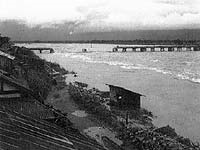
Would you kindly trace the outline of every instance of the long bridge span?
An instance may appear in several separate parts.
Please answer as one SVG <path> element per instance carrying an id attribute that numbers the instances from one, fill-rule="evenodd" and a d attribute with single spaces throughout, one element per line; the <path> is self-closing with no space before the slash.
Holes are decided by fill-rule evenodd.
<path id="1" fill-rule="evenodd" d="M 140 46 L 117 46 L 112 49 L 112 52 L 118 52 L 120 50 L 123 52 L 127 52 L 128 50 L 134 52 L 171 52 L 176 51 L 180 52 L 185 51 L 200 51 L 200 46 L 198 45 L 142 45 Z"/>

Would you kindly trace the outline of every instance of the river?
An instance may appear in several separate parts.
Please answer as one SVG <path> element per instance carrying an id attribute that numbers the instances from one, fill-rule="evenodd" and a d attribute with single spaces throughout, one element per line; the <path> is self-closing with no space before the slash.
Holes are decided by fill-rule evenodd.
<path id="1" fill-rule="evenodd" d="M 147 97 L 142 97 L 142 107 L 152 111 L 155 116 L 153 123 L 158 127 L 163 126 L 168 124 L 174 128 L 181 136 L 188 137 L 194 141 L 200 142 L 200 52 L 142 52 L 144 53 L 136 52 L 128 52 L 124 53 L 120 52 L 112 53 L 112 48 L 117 45 L 109 44 L 56 44 L 34 43 L 32 44 L 18 44 L 19 46 L 34 47 L 50 47 L 54 49 L 56 53 L 50 54 L 47 52 L 42 53 L 36 52 L 41 58 L 57 63 L 68 70 L 72 70 L 78 73 L 78 77 L 72 80 L 76 80 L 87 83 L 92 87 L 98 88 L 102 90 L 109 90 L 105 83 L 121 86 L 131 90 L 145 95 Z M 89 51 L 86 53 L 82 53 L 82 48 L 86 48 Z"/>

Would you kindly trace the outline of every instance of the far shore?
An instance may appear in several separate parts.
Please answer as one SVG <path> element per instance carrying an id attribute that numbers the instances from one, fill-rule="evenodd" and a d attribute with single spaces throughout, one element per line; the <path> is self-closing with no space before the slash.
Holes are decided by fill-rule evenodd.
<path id="1" fill-rule="evenodd" d="M 13 41 L 13 43 L 29 43 L 27 44 L 36 43 L 55 43 L 60 44 L 58 43 L 67 44 L 74 44 L 72 43 L 82 44 L 86 43 L 93 44 L 115 44 L 132 45 L 199 45 L 200 43 L 200 41 L 198 40 L 182 40 L 178 39 L 174 40 L 145 40 L 140 39 L 136 40 L 77 40 L 59 41 L 42 41 L 38 40 L 30 41 Z"/>

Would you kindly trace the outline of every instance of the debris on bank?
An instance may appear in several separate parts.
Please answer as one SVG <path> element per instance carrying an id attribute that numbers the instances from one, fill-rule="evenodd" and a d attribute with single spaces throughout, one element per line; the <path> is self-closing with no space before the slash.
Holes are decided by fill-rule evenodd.
<path id="1" fill-rule="evenodd" d="M 121 132 L 119 134 L 118 138 L 124 141 L 124 143 L 122 143 L 132 149 L 147 150 L 145 149 L 160 150 L 164 149 L 183 150 L 199 150 L 200 148 L 199 144 L 195 144 L 190 141 L 189 139 L 181 137 L 182 136 L 177 135 L 174 129 L 169 126 L 166 126 L 166 127 L 147 129 L 130 128 L 126 128 Z"/>
<path id="2" fill-rule="evenodd" d="M 79 117 L 87 117 L 88 114 L 84 111 L 80 110 L 76 110 L 75 112 L 71 113 L 73 115 Z"/>
<path id="3" fill-rule="evenodd" d="M 153 117 L 152 113 L 142 108 L 139 109 L 135 107 L 131 111 L 130 109 L 124 110 L 126 109 L 121 109 L 117 105 L 113 106 L 109 104 L 110 98 L 110 94 L 107 92 L 102 92 L 95 88 L 89 89 L 83 84 L 78 83 L 69 83 L 69 92 L 71 96 L 75 101 L 81 107 L 89 113 L 95 116 L 95 117 L 103 122 L 111 128 L 118 133 L 116 138 L 124 143 L 119 145 L 113 141 L 113 138 L 105 135 L 104 141 L 108 141 L 110 140 L 116 144 L 122 149 L 130 150 L 134 149 L 135 150 L 147 150 L 145 149 L 154 150 L 163 150 L 167 149 L 180 150 L 200 150 L 200 145 L 194 143 L 188 139 L 180 136 L 176 133 L 174 129 L 169 126 L 157 128 L 151 123 L 151 118 Z M 92 128 L 85 131 L 88 134 L 94 138 L 101 143 L 102 141 L 102 135 L 98 128 Z M 111 107 L 106 107 L 105 105 L 109 105 Z M 126 116 L 128 111 L 128 117 Z"/>
<path id="4" fill-rule="evenodd" d="M 119 149 L 114 149 L 116 150 L 120 149 L 119 148 L 121 144 L 122 146 L 123 142 L 117 138 L 116 137 L 116 133 L 113 133 L 115 132 L 109 130 L 109 129 L 101 127 L 91 127 L 89 128 L 84 130 L 84 134 L 85 133 L 89 136 L 93 138 L 99 143 L 102 145 L 105 145 L 103 146 L 108 147 L 104 144 L 112 143 L 113 148 L 114 147 L 116 147 Z"/>

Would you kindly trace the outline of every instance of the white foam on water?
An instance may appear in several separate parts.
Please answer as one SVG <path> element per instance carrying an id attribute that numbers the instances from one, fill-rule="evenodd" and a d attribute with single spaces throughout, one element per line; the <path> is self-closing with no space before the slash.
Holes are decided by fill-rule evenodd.
<path id="1" fill-rule="evenodd" d="M 184 74 L 177 74 L 177 77 L 184 80 L 189 80 L 190 78 Z"/>
<path id="2" fill-rule="evenodd" d="M 91 58 L 82 54 L 72 53 L 67 53 L 66 52 L 65 57 L 69 57 L 69 58 L 81 60 L 88 63 L 93 63 L 106 64 L 112 66 L 118 66 L 123 69 L 132 70 L 147 70 L 154 71 L 159 73 L 172 75 L 178 78 L 179 79 L 185 80 L 189 80 L 196 83 L 200 83 L 200 79 L 195 77 L 193 73 L 186 71 L 188 72 L 181 73 L 177 73 L 162 69 L 154 67 L 145 66 L 141 64 L 134 64 L 125 62 L 113 61 L 108 61 L 94 60 Z M 154 59 L 156 60 L 152 60 L 153 62 L 157 62 L 160 60 Z"/>
<path id="3" fill-rule="evenodd" d="M 186 72 L 184 73 L 178 73 L 176 76 L 180 79 L 184 80 L 188 80 L 195 83 L 200 83 L 200 78 L 194 77 L 196 75 L 194 73 Z"/>
<path id="4" fill-rule="evenodd" d="M 200 83 L 200 79 L 191 78 L 193 79 L 190 80 L 196 83 Z"/>
<path id="5" fill-rule="evenodd" d="M 159 62 L 159 60 L 155 59 L 156 60 L 152 60 L 152 62 Z"/>
<path id="6" fill-rule="evenodd" d="M 90 61 L 92 59 L 88 57 L 83 55 L 71 55 L 71 58 L 80 59 L 84 61 Z"/>
<path id="7" fill-rule="evenodd" d="M 121 68 L 126 69 L 130 69 L 143 70 L 149 70 L 154 71 L 159 73 L 168 74 L 173 74 L 169 71 L 168 71 L 160 69 L 153 67 L 151 67 L 143 66 L 139 64 L 140 65 L 133 66 L 135 65 L 129 66 L 121 66 Z"/>

